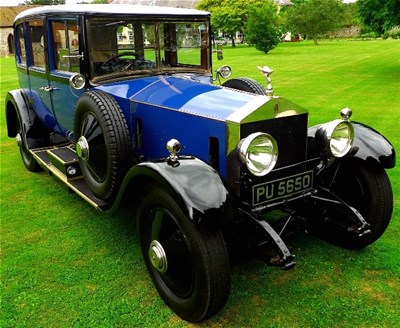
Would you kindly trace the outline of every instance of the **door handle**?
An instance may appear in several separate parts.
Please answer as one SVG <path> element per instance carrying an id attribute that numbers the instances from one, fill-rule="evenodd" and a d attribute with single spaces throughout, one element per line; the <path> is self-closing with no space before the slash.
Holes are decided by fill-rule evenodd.
<path id="1" fill-rule="evenodd" d="M 50 86 L 42 86 L 44 87 L 40 87 L 40 90 L 47 92 L 49 92 L 55 90 L 60 90 L 59 88 Z"/>

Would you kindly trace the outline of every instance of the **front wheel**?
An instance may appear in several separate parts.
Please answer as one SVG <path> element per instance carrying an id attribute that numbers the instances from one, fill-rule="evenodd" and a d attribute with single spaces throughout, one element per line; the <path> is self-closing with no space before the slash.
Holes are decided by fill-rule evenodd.
<path id="1" fill-rule="evenodd" d="M 221 232 L 216 229 L 208 229 L 194 224 L 187 216 L 172 196 L 165 190 L 157 186 L 152 186 L 148 190 L 139 210 L 138 225 L 138 231 L 140 238 L 142 251 L 147 268 L 155 286 L 164 302 L 176 313 L 182 318 L 190 322 L 199 322 L 208 319 L 224 307 L 230 292 L 230 278 L 229 261 L 225 244 Z"/>
<path id="2" fill-rule="evenodd" d="M 342 247 L 353 249 L 360 249 L 376 241 L 385 231 L 390 221 L 393 208 L 393 195 L 391 185 L 388 176 L 383 168 L 369 165 L 367 163 L 359 161 L 348 161 L 343 163 L 339 166 L 335 177 L 330 187 L 330 191 L 339 197 L 349 205 L 356 209 L 370 225 L 371 232 L 360 237 L 356 233 L 351 233 L 343 229 L 349 221 L 346 217 L 346 213 L 340 210 L 340 206 L 331 207 L 324 212 L 324 216 L 327 222 L 335 222 L 333 226 L 328 225 L 323 227 L 324 237 L 329 241 Z"/>

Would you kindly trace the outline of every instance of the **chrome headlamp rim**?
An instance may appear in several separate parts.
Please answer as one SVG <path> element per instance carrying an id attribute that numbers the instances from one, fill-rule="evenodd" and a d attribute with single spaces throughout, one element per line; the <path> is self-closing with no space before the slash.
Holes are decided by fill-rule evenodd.
<path id="1" fill-rule="evenodd" d="M 316 133 L 316 137 L 319 142 L 329 154 L 331 156 L 337 158 L 343 157 L 348 154 L 352 146 L 354 139 L 354 129 L 351 123 L 347 120 L 338 119 L 327 123 L 323 124 L 317 129 Z"/>
<path id="2" fill-rule="evenodd" d="M 278 158 L 278 146 L 276 140 L 269 134 L 261 132 L 255 132 L 241 140 L 237 148 L 240 160 L 247 168 L 251 174 L 261 177 L 269 173 L 276 165 Z"/>

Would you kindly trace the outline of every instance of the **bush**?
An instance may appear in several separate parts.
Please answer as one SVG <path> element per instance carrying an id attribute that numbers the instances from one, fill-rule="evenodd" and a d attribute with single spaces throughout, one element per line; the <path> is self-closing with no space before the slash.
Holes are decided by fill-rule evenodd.
<path id="1" fill-rule="evenodd" d="M 281 34 L 278 27 L 276 11 L 276 6 L 271 2 L 258 7 L 253 6 L 249 7 L 249 13 L 248 20 L 246 24 L 246 39 L 249 43 L 254 45 L 256 49 L 261 51 L 265 53 L 265 54 L 276 47 L 280 41 L 280 36 Z"/>
<path id="2" fill-rule="evenodd" d="M 390 30 L 387 32 L 388 36 L 394 39 L 399 39 L 400 37 L 400 26 L 396 26 L 394 27 Z"/>

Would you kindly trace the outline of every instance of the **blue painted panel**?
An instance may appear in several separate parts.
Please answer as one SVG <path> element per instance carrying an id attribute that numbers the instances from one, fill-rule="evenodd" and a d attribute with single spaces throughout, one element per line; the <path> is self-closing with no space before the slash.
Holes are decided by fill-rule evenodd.
<path id="1" fill-rule="evenodd" d="M 62 133 L 62 131 L 57 123 L 52 110 L 52 105 L 50 96 L 50 92 L 47 92 L 40 88 L 48 87 L 48 81 L 47 76 L 44 70 L 34 68 L 30 68 L 29 72 L 30 92 L 29 97 L 31 97 L 33 101 L 33 107 L 40 120 L 47 126 L 54 131 L 58 133 Z"/>
<path id="2" fill-rule="evenodd" d="M 172 138 L 179 140 L 182 145 L 181 155 L 192 155 L 208 163 L 209 161 L 209 137 L 214 137 L 218 139 L 219 143 L 219 153 L 220 173 L 222 177 L 226 177 L 226 153 L 226 126 L 225 122 L 213 120 L 176 111 L 172 111 L 167 109 L 143 104 L 138 104 L 137 109 L 136 116 L 142 120 L 142 125 L 143 147 L 137 151 L 147 159 L 155 159 L 168 156 L 169 154 L 166 149 L 166 143 Z"/>
<path id="3" fill-rule="evenodd" d="M 256 97 L 250 94 L 239 92 L 213 85 L 200 83 L 185 78 L 156 76 L 157 77 L 151 77 L 116 83 L 100 86 L 99 89 L 112 94 L 117 98 L 123 99 L 130 98 L 134 101 L 141 102 L 174 109 L 192 113 L 197 115 L 211 117 L 221 120 L 225 120 L 228 116 Z"/>
<path id="4" fill-rule="evenodd" d="M 69 86 L 69 81 L 70 77 L 76 73 L 57 71 L 53 71 L 50 75 L 50 84 L 54 89 L 51 93 L 53 108 L 55 116 L 59 124 L 63 131 L 63 135 L 68 137 L 73 138 L 74 112 L 76 103 L 79 97 L 85 90 L 76 90 Z"/>

